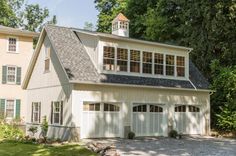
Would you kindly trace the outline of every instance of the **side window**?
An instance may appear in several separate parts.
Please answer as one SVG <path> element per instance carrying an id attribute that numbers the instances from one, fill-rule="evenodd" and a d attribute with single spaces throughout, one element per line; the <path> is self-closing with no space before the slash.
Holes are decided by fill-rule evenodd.
<path id="1" fill-rule="evenodd" d="M 12 118 L 10 119 L 14 118 L 14 112 L 15 104 L 15 100 L 6 100 L 6 118 Z"/>
<path id="2" fill-rule="evenodd" d="M 127 49 L 117 48 L 117 69 L 116 67 L 117 71 L 122 71 L 127 72 L 128 66 L 128 51 Z"/>
<path id="3" fill-rule="evenodd" d="M 139 73 L 140 73 L 140 51 L 134 50 L 130 50 L 130 72 Z"/>
<path id="4" fill-rule="evenodd" d="M 174 61 L 175 56 L 173 55 L 166 55 L 166 75 L 169 76 L 174 76 L 175 72 L 174 73 L 175 65 L 175 59 Z"/>
<path id="5" fill-rule="evenodd" d="M 53 103 L 52 101 L 52 105 L 51 112 L 52 110 L 51 115 L 51 123 L 54 124 L 58 124 L 62 125 L 63 123 L 63 102 L 61 101 L 54 101 Z"/>
<path id="6" fill-rule="evenodd" d="M 155 70 L 155 74 L 163 75 L 164 60 L 164 55 L 163 54 L 155 53 L 154 58 L 154 64 L 155 62 L 154 66 Z"/>
<path id="7" fill-rule="evenodd" d="M 41 103 L 37 102 L 33 102 L 32 105 L 32 119 L 31 119 L 33 123 L 40 123 L 41 113 L 40 115 L 41 111 Z"/>
<path id="8" fill-rule="evenodd" d="M 44 60 L 45 66 L 44 70 L 45 72 L 49 72 L 50 70 L 50 47 L 45 47 L 45 59 Z"/>
<path id="9" fill-rule="evenodd" d="M 185 75 L 185 57 L 179 56 L 177 56 L 177 65 L 176 69 L 177 73 L 177 76 L 184 77 Z"/>
<path id="10" fill-rule="evenodd" d="M 106 70 L 111 71 L 115 70 L 115 49 L 114 47 L 110 47 L 104 46 L 103 49 L 103 69 Z"/>
<path id="11" fill-rule="evenodd" d="M 143 73 L 148 74 L 152 74 L 152 52 L 143 52 Z"/>
<path id="12" fill-rule="evenodd" d="M 8 52 L 11 52 L 16 53 L 17 51 L 17 38 L 11 37 L 9 37 L 8 40 Z"/>

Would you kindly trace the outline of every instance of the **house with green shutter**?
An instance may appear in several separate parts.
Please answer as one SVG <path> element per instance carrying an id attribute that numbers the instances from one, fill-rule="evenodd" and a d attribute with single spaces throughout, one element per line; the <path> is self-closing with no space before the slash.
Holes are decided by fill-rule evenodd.
<path id="1" fill-rule="evenodd" d="M 13 28 L 2 26 L 0 24 L 0 76 L 0 117 L 1 119 L 5 119 L 6 121 L 10 121 L 15 118 L 21 119 L 22 123 L 24 123 L 26 118 L 26 93 L 21 87 L 22 81 L 27 69 L 33 53 L 33 38 L 37 37 L 39 34 L 32 32 Z"/>

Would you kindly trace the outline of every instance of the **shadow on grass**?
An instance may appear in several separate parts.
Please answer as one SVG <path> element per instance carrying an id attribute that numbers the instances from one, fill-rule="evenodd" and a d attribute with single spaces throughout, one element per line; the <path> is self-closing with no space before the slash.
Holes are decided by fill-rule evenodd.
<path id="1" fill-rule="evenodd" d="M 23 155 L 32 156 L 77 156 L 96 156 L 96 154 L 90 151 L 84 147 L 77 144 L 60 145 L 54 146 L 56 145 L 41 145 L 37 144 L 21 143 L 13 141 L 9 141 L 5 140 L 0 142 L 0 156 L 2 155 L 7 156 L 25 156 Z"/>

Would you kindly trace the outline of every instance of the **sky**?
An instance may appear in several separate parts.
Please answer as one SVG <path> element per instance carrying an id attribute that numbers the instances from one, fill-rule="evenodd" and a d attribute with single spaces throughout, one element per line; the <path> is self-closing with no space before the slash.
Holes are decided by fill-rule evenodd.
<path id="1" fill-rule="evenodd" d="M 37 3 L 38 4 L 42 7 L 46 7 L 49 9 L 50 15 L 51 16 L 56 15 L 57 17 L 57 21 L 58 21 L 57 25 L 64 26 L 80 28 L 84 28 L 84 24 L 85 22 L 89 22 L 93 23 L 94 26 L 96 26 L 98 12 L 95 7 L 94 0 L 27 0 L 26 2 L 29 4 L 33 4 Z"/>

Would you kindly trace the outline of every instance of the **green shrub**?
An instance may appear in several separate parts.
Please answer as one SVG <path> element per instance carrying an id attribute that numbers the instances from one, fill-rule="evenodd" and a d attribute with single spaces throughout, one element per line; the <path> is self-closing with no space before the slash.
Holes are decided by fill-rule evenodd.
<path id="1" fill-rule="evenodd" d="M 134 139 L 135 137 L 135 133 L 131 131 L 131 132 L 128 133 L 128 139 Z"/>
<path id="2" fill-rule="evenodd" d="M 30 133 L 31 131 L 33 138 L 36 132 L 37 134 L 38 128 L 39 127 L 34 126 L 30 126 L 28 130 Z"/>
<path id="3" fill-rule="evenodd" d="M 173 138 L 177 138 L 178 134 L 179 133 L 175 130 L 171 130 L 169 133 L 169 137 Z"/>
<path id="4" fill-rule="evenodd" d="M 45 116 L 44 115 L 43 120 L 41 124 L 41 134 L 45 141 L 46 143 L 47 138 L 48 126 L 47 117 Z"/>
<path id="5" fill-rule="evenodd" d="M 17 126 L 5 123 L 1 123 L 0 126 L 0 139 L 6 139 L 13 140 L 17 139 L 18 140 L 24 137 L 24 135 L 23 131 L 19 128 Z"/>

